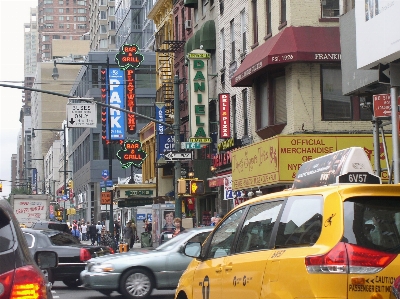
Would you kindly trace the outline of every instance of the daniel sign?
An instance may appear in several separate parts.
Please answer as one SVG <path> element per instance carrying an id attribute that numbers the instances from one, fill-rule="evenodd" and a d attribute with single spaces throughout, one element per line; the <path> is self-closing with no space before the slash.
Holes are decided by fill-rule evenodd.
<path id="1" fill-rule="evenodd" d="M 68 127 L 73 128 L 79 128 L 77 127 L 86 128 L 96 128 L 97 124 L 97 109 L 95 103 L 68 103 L 67 106 L 67 115 Z"/>

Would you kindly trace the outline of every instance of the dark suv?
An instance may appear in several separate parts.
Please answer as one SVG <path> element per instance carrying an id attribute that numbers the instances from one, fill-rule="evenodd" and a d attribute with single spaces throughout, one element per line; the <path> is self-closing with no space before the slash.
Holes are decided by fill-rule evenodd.
<path id="1" fill-rule="evenodd" d="M 49 283 L 37 264 L 43 268 L 52 268 L 57 266 L 58 256 L 54 251 L 40 251 L 36 252 L 33 258 L 28 248 L 27 243 L 24 237 L 10 205 L 6 200 L 0 200 L 0 294 L 0 299 L 17 298 L 22 298 L 24 294 L 30 294 L 30 298 L 40 298 L 47 299 L 52 298 L 51 291 L 51 283 Z"/>
<path id="2" fill-rule="evenodd" d="M 70 233 L 70 229 L 67 223 L 63 222 L 65 223 L 54 221 L 41 221 L 33 224 L 31 228 L 34 229 L 39 229 L 44 230 L 49 229 L 56 230 L 68 233 Z"/>

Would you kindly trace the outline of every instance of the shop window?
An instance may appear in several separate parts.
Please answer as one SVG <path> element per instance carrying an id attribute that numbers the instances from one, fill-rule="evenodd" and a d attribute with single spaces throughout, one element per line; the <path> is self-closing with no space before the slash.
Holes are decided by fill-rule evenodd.
<path id="1" fill-rule="evenodd" d="M 340 67 L 322 66 L 321 68 L 322 82 L 321 80 L 322 88 L 321 86 L 322 94 L 322 116 L 323 120 L 330 121 L 335 121 L 351 120 L 353 119 L 352 115 L 353 115 L 351 99 L 349 96 L 342 96 L 342 75 Z"/>
<path id="2" fill-rule="evenodd" d="M 321 17 L 324 18 L 338 18 L 340 13 L 339 6 L 339 0 L 322 0 L 321 3 Z"/>

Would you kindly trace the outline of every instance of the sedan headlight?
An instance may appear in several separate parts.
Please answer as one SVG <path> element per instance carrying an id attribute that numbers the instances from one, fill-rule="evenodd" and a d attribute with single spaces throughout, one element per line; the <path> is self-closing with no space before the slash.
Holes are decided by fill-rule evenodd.
<path id="1" fill-rule="evenodd" d="M 96 264 L 91 267 L 91 272 L 101 273 L 102 272 L 110 272 L 114 271 L 114 268 L 112 264 L 108 263 L 103 263 L 105 264 Z"/>

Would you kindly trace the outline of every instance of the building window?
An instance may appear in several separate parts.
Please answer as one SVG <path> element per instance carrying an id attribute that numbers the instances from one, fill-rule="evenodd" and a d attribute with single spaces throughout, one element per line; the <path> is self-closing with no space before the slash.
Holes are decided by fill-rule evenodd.
<path id="1" fill-rule="evenodd" d="M 242 10 L 240 16 L 241 14 L 241 29 L 242 47 L 242 53 L 245 53 L 246 51 L 247 43 L 246 39 L 247 21 L 245 10 Z"/>
<path id="2" fill-rule="evenodd" d="M 63 8 L 59 8 L 58 11 L 58 12 L 62 14 L 63 12 L 64 14 L 64 9 Z"/>
<path id="3" fill-rule="evenodd" d="M 252 4 L 251 2 L 252 8 L 252 16 L 253 34 L 253 44 L 256 44 L 258 41 L 258 22 L 257 5 L 257 0 L 252 0 Z"/>
<path id="4" fill-rule="evenodd" d="M 232 111 L 231 113 L 233 122 L 232 125 L 232 129 L 233 137 L 236 138 L 237 138 L 237 110 L 236 103 L 237 103 L 236 99 L 236 95 L 232 95 L 231 100 L 231 105 Z"/>
<path id="5" fill-rule="evenodd" d="M 333 121 L 352 120 L 352 111 L 351 98 L 347 96 L 342 96 L 342 75 L 340 67 L 326 66 L 322 66 L 321 69 L 322 78 L 321 82 L 322 98 L 322 116 L 323 120 Z"/>
<path id="6" fill-rule="evenodd" d="M 78 24 L 77 27 L 77 29 L 82 29 L 80 30 L 85 29 L 87 28 L 87 25 L 85 24 Z"/>
<path id="7" fill-rule="evenodd" d="M 234 24 L 234 20 L 231 20 L 230 25 L 230 32 L 231 48 L 231 62 L 235 61 L 235 37 Z"/>
<path id="8" fill-rule="evenodd" d="M 106 11 L 100 11 L 100 18 L 101 20 L 105 20 L 107 18 Z"/>
<path id="9" fill-rule="evenodd" d="M 286 84 L 284 75 L 278 75 L 280 76 L 271 77 L 267 79 L 264 78 L 259 80 L 256 85 L 256 119 L 257 129 L 261 129 L 269 126 L 279 124 L 286 123 L 287 119 L 286 98 Z"/>
<path id="10" fill-rule="evenodd" d="M 59 21 L 64 21 L 64 16 L 59 16 L 58 19 L 59 17 Z"/>
<path id="11" fill-rule="evenodd" d="M 208 0 L 201 0 L 201 2 L 202 6 L 201 4 L 202 10 L 202 16 L 204 16 L 206 12 L 206 6 L 205 8 L 206 4 L 207 6 Z"/>
<path id="12" fill-rule="evenodd" d="M 225 66 L 225 41 L 224 28 L 222 28 L 220 32 L 221 51 L 222 53 L 222 68 L 226 67 Z"/>
<path id="13" fill-rule="evenodd" d="M 339 6 L 339 0 L 322 0 L 321 3 L 321 17 L 324 18 L 338 18 L 340 13 Z"/>
<path id="14" fill-rule="evenodd" d="M 266 32 L 267 36 L 272 34 L 271 25 L 271 0 L 266 0 Z"/>
<path id="15" fill-rule="evenodd" d="M 63 5 L 63 0 L 60 0 L 58 1 L 59 5 Z"/>
<path id="16" fill-rule="evenodd" d="M 103 6 L 107 5 L 107 0 L 100 0 L 100 5 Z"/>
<path id="17" fill-rule="evenodd" d="M 286 16 L 286 0 L 280 0 L 281 4 L 280 9 L 281 7 L 280 14 L 280 24 L 286 24 L 287 21 Z"/>
<path id="18" fill-rule="evenodd" d="M 60 35 L 53 35 L 53 39 L 60 39 Z"/>
<path id="19" fill-rule="evenodd" d="M 179 36 L 179 19 L 177 15 L 175 17 L 174 24 L 175 30 L 174 28 L 175 37 L 174 35 L 174 40 L 178 40 L 180 39 Z"/>
<path id="20" fill-rule="evenodd" d="M 101 25 L 100 28 L 100 33 L 103 34 L 107 33 L 107 30 L 106 25 Z"/>
<path id="21" fill-rule="evenodd" d="M 181 41 L 185 41 L 186 40 L 185 37 L 185 24 L 184 26 L 185 18 L 185 10 L 183 7 L 181 10 L 181 23 L 182 21 L 181 28 Z"/>
<path id="22" fill-rule="evenodd" d="M 224 0 L 219 0 L 219 2 L 220 14 L 223 15 L 224 11 Z"/>
<path id="23" fill-rule="evenodd" d="M 45 8 L 44 11 L 45 14 L 53 14 L 53 8 Z"/>
<path id="24" fill-rule="evenodd" d="M 82 8 L 78 8 L 77 11 L 77 13 L 85 14 L 86 13 L 86 9 Z"/>
<path id="25" fill-rule="evenodd" d="M 100 39 L 99 47 L 102 48 L 107 48 L 108 46 L 108 40 L 106 39 L 102 39 L 101 41 Z"/>
<path id="26" fill-rule="evenodd" d="M 109 24 L 109 29 L 111 30 L 115 30 L 116 26 L 115 28 L 115 21 L 110 21 Z"/>
<path id="27" fill-rule="evenodd" d="M 44 21 L 52 21 L 54 19 L 53 16 L 44 16 Z"/>
<path id="28" fill-rule="evenodd" d="M 243 110 L 242 108 L 243 114 L 243 120 L 244 124 L 243 129 L 243 134 L 244 136 L 248 136 L 249 132 L 248 127 L 248 103 L 247 88 L 243 88 L 245 89 L 242 89 L 242 98 Z"/>

